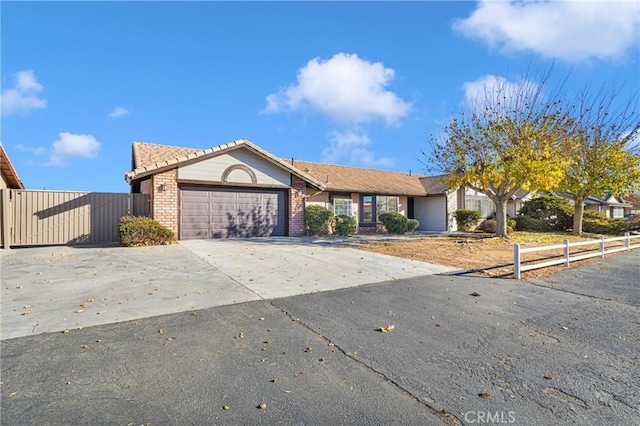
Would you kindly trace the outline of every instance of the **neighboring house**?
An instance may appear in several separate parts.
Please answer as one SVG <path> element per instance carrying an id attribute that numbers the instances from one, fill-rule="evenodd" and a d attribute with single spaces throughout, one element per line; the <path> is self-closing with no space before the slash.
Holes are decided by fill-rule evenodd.
<path id="1" fill-rule="evenodd" d="M 0 143 L 0 173 L 1 177 L 0 182 L 0 189 L 8 188 L 11 189 L 24 189 L 24 186 L 20 180 L 15 169 L 10 161 L 8 156 L 2 145 Z"/>
<path id="2" fill-rule="evenodd" d="M 625 216 L 629 215 L 633 215 L 640 214 L 640 194 L 636 193 L 626 196 L 622 201 L 628 205 L 624 207 L 624 214 Z"/>
<path id="3" fill-rule="evenodd" d="M 374 232 L 379 229 L 378 217 L 382 212 L 393 211 L 418 220 L 422 231 L 455 231 L 454 211 L 465 203 L 464 191 L 451 189 L 441 183 L 441 178 L 412 174 L 282 159 L 275 156 L 246 140 L 238 140 L 216 147 L 202 150 L 136 142 L 132 146 L 132 170 L 124 175 L 132 191 L 151 194 L 151 216 L 174 231 L 180 239 L 258 236 L 299 236 L 304 234 L 304 209 L 306 205 L 319 204 L 331 209 L 336 214 L 348 214 L 357 217 L 359 232 Z"/>
<path id="4" fill-rule="evenodd" d="M 604 213 L 607 217 L 614 218 L 620 218 L 624 217 L 625 209 L 631 207 L 631 205 L 626 203 L 612 195 L 602 197 L 590 196 L 585 202 L 585 210 L 595 210 Z"/>

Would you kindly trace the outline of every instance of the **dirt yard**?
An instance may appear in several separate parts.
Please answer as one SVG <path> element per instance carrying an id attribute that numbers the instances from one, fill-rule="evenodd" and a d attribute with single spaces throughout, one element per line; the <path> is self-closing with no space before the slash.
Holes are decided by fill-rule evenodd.
<path id="1" fill-rule="evenodd" d="M 584 241 L 597 239 L 597 236 L 579 237 L 567 234 L 545 233 L 515 232 L 508 238 L 492 237 L 482 233 L 412 239 L 359 244 L 355 244 L 354 247 L 364 250 L 416 260 L 456 267 L 466 271 L 479 273 L 490 276 L 503 277 L 513 277 L 514 244 L 519 243 L 522 248 L 561 244 L 565 238 L 572 242 Z M 523 264 L 558 258 L 563 255 L 562 249 L 558 250 L 524 254 L 520 258 Z M 566 269 L 564 265 L 560 265 L 522 272 L 522 279 L 529 279 L 549 275 L 560 270 Z M 599 244 L 571 248 L 571 256 L 596 252 Z M 572 262 L 571 266 L 601 261 L 600 256 L 576 262 Z M 606 249 L 623 246 L 624 241 L 607 243 Z"/>

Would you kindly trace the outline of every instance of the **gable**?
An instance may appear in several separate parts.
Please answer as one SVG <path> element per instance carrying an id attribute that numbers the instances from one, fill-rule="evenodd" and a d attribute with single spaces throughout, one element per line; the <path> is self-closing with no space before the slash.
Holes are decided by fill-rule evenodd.
<path id="1" fill-rule="evenodd" d="M 177 175 L 178 180 L 233 184 L 248 184 L 272 186 L 289 186 L 291 180 L 289 172 L 246 149 L 242 148 L 178 168 Z"/>

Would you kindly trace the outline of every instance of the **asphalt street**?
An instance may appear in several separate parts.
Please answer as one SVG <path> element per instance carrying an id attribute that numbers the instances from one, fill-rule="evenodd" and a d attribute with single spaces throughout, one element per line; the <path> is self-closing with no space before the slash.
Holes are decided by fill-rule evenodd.
<path id="1" fill-rule="evenodd" d="M 631 252 L 532 281 L 487 278 L 470 275 L 427 275 L 295 296 L 212 307 L 72 330 L 2 340 L 1 424 L 6 425 L 53 424 L 174 425 L 195 424 L 394 424 L 581 424 L 616 425 L 640 423 L 640 252 Z"/>

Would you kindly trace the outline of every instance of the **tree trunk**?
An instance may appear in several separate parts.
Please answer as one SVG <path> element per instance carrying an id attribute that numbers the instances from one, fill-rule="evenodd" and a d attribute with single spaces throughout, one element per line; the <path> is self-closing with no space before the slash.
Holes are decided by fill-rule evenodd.
<path id="1" fill-rule="evenodd" d="M 574 213 L 573 228 L 572 233 L 576 235 L 582 235 L 583 214 L 584 212 L 584 199 L 579 199 L 577 198 L 574 200 L 575 204 L 574 209 Z"/>
<path id="2" fill-rule="evenodd" d="M 506 237 L 508 236 L 507 227 L 507 206 L 508 198 L 504 199 L 498 198 L 495 203 L 496 205 L 496 236 Z"/>

